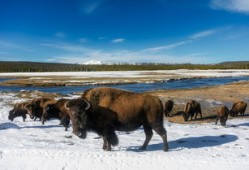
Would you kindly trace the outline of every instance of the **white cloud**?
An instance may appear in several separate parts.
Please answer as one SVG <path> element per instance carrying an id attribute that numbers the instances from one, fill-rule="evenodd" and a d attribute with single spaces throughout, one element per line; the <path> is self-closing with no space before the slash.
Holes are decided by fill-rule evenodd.
<path id="1" fill-rule="evenodd" d="M 211 3 L 211 8 L 214 9 L 221 9 L 233 12 L 243 13 L 245 14 L 249 14 L 249 0 L 212 0 Z"/>
<path id="2" fill-rule="evenodd" d="M 80 13 L 83 14 L 88 14 L 88 15 L 94 12 L 95 11 L 103 4 L 105 0 L 81 0 L 80 9 Z"/>
<path id="3" fill-rule="evenodd" d="M 190 40 L 185 40 L 187 41 L 182 41 L 166 45 L 162 46 L 155 47 L 149 48 L 147 48 L 141 51 L 148 52 L 155 52 L 163 50 L 167 50 L 175 48 L 179 46 L 181 46 L 191 42 Z"/>
<path id="4" fill-rule="evenodd" d="M 121 43 L 125 41 L 125 39 L 123 38 L 120 38 L 112 40 L 113 43 Z"/>
<path id="5" fill-rule="evenodd" d="M 194 34 L 189 37 L 191 39 L 198 39 L 203 38 L 214 34 L 218 31 L 212 30 L 208 30 L 204 31 Z"/>
<path id="6" fill-rule="evenodd" d="M 181 56 L 173 56 L 168 54 L 165 50 L 169 50 L 188 44 L 192 43 L 198 40 L 214 34 L 218 31 L 216 30 L 207 30 L 192 35 L 188 37 L 184 40 L 170 44 L 154 47 L 147 48 L 139 50 L 109 50 L 107 51 L 103 49 L 97 49 L 81 46 L 83 45 L 60 43 L 43 43 L 42 45 L 47 47 L 59 49 L 63 50 L 70 55 L 53 57 L 52 59 L 57 62 L 70 63 L 83 63 L 92 60 L 99 60 L 105 63 L 114 63 L 127 62 L 131 63 L 136 62 L 138 63 L 143 62 L 168 63 L 205 63 L 206 58 L 201 53 L 197 53 Z M 122 38 L 112 40 L 113 43 L 120 43 L 125 40 Z"/>

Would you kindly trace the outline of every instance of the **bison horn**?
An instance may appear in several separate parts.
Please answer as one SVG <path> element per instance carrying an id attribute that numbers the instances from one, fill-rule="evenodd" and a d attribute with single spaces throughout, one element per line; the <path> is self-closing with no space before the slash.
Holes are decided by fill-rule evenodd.
<path id="1" fill-rule="evenodd" d="M 69 110 L 68 103 L 69 102 L 68 100 L 65 104 L 65 108 L 68 110 Z"/>
<path id="2" fill-rule="evenodd" d="M 83 100 L 87 105 L 85 109 L 86 110 L 88 110 L 91 106 L 91 105 L 88 101 L 84 100 Z"/>

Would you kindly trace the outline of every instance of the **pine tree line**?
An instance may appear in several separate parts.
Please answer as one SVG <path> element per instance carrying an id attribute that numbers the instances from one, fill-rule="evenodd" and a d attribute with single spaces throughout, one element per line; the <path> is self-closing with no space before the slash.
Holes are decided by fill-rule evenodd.
<path id="1" fill-rule="evenodd" d="M 88 65 L 70 64 L 50 63 L 28 62 L 1 62 L 0 60 L 0 72 L 53 72 L 76 71 L 129 71 L 136 71 L 145 70 L 163 70 L 186 69 L 199 69 L 203 70 L 210 69 L 249 69 L 249 62 L 226 62 L 218 64 L 188 64 L 190 63 L 182 64 L 175 64 L 153 63 L 140 63 L 135 65 L 133 64 L 122 63 L 118 64 L 106 65 Z"/>

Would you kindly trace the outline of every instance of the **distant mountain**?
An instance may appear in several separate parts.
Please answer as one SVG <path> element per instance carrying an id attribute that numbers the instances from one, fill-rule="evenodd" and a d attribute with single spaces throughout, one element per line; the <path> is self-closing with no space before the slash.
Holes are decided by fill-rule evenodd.
<path id="1" fill-rule="evenodd" d="M 102 61 L 98 60 L 89 60 L 89 61 L 82 63 L 79 64 L 86 65 L 103 65 L 104 63 Z"/>

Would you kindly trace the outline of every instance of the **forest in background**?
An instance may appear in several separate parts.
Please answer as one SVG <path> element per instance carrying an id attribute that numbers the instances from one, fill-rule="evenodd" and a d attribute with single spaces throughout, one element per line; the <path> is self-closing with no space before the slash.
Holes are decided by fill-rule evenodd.
<path id="1" fill-rule="evenodd" d="M 130 71 L 153 70 L 164 70 L 187 69 L 199 69 L 203 70 L 212 69 L 249 69 L 249 61 L 224 62 L 216 64 L 192 64 L 188 63 L 182 64 L 176 64 L 154 63 L 148 63 L 128 64 L 126 63 L 102 65 L 87 65 L 73 64 L 53 63 L 31 62 L 16 62 L 0 61 L 0 72 L 51 72 L 80 71 Z"/>

